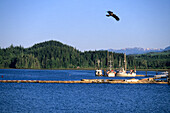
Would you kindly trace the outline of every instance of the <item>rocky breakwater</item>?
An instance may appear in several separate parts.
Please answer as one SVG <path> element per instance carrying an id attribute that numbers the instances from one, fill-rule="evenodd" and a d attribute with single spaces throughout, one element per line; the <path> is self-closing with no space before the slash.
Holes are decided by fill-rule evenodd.
<path id="1" fill-rule="evenodd" d="M 45 80 L 0 80 L 1 83 L 103 83 L 118 84 L 116 83 L 123 84 L 121 83 L 126 84 L 168 84 L 168 82 L 162 81 L 155 81 L 155 79 L 153 78 L 149 78 L 141 79 L 141 80 L 133 78 L 134 79 L 124 79 L 126 80 L 122 79 L 89 79 L 75 80 L 65 81 L 61 81 Z"/>

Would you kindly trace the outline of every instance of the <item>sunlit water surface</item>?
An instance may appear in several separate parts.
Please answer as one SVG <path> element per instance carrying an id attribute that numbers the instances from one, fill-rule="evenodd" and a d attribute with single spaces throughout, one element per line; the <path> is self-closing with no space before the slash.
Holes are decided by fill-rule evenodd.
<path id="1" fill-rule="evenodd" d="M 39 83 L 0 83 L 0 113 L 11 113 L 18 112 L 23 113 L 28 112 L 37 113 L 41 112 L 45 113 L 50 112 L 60 112 L 69 113 L 75 112 L 73 113 L 81 112 L 88 113 L 88 112 L 92 113 L 97 112 L 103 113 L 107 112 L 114 113 L 126 112 L 145 113 L 170 113 L 170 85 L 152 84 L 61 84 Z M 109 79 L 106 77 L 95 77 L 94 70 L 24 70 L 4 69 L 0 69 L 0 76 L 4 77 L 0 79 L 9 80 L 79 80 L 84 78 L 89 79 L 101 78 L 102 79 Z M 153 75 L 155 74 L 154 70 L 153 72 L 148 72 L 148 74 Z M 140 71 L 139 74 L 145 74 L 145 72 Z M 116 79 L 121 79 L 117 77 Z"/>

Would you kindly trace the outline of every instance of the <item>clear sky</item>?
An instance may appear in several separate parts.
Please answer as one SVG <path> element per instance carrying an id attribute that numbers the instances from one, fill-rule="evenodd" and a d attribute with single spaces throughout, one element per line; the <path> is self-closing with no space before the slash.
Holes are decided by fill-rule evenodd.
<path id="1" fill-rule="evenodd" d="M 15 47 L 16 46 L 30 47 L 37 43 L 50 40 L 56 40 L 68 45 L 75 47 L 81 51 L 88 50 L 111 49 L 130 48 L 136 47 L 149 48 L 164 48 L 170 45 L 170 0 L 0 0 L 0 47 L 3 48 L 9 47 L 12 43 Z M 117 21 L 111 17 L 107 17 L 105 16 L 108 10 L 112 11 L 119 16 L 120 20 L 121 21 Z"/>

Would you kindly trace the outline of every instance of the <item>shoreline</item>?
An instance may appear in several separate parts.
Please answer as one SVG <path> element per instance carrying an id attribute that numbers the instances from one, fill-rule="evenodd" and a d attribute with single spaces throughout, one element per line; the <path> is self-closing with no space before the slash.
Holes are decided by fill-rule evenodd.
<path id="1" fill-rule="evenodd" d="M 28 70 L 26 69 L 31 70 L 29 69 L 36 70 L 97 70 L 94 68 L 62 68 L 54 69 L 56 68 L 52 69 L 39 69 L 25 68 L 0 68 L 1 69 L 24 69 Z M 168 69 L 136 69 L 136 71 L 168 71 Z M 103 68 L 102 70 L 106 69 L 107 68 Z M 131 69 L 127 69 L 128 71 Z"/>
<path id="2" fill-rule="evenodd" d="M 0 83 L 62 83 L 66 84 L 70 83 L 68 84 L 73 83 L 82 83 L 91 84 L 95 83 L 104 84 L 168 84 L 168 82 L 160 81 L 153 81 L 143 80 L 135 81 L 119 80 L 109 80 L 105 79 L 107 80 L 103 79 L 81 79 L 83 80 L 79 80 L 75 81 L 77 80 L 64 81 L 60 81 L 44 80 L 0 80 Z"/>

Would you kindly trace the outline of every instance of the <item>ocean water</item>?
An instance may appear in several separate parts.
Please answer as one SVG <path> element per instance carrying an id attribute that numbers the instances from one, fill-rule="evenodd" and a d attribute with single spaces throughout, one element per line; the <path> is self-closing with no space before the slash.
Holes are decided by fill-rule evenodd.
<path id="1" fill-rule="evenodd" d="M 25 113 L 29 112 L 32 113 L 47 113 L 51 112 L 58 113 L 106 113 L 123 113 L 127 112 L 140 113 L 170 113 L 170 85 L 162 84 L 62 84 L 40 83 L 0 83 L 0 113 L 16 113 L 14 112 Z M 96 78 L 93 70 L 28 70 L 6 69 L 0 69 L 0 76 L 3 76 L 1 79 L 20 80 L 18 79 L 26 80 L 30 80 L 28 79 L 35 80 L 35 79 L 42 80 L 79 80 L 85 78 L 91 79 Z M 155 75 L 155 72 L 147 72 L 151 75 Z M 96 77 L 104 79 L 103 78 L 107 79 L 109 77 Z"/>
<path id="2" fill-rule="evenodd" d="M 106 77 L 101 77 L 95 76 L 95 71 L 93 70 L 41 70 L 23 69 L 0 69 L 0 80 L 73 80 L 90 79 L 112 79 L 114 78 Z M 148 71 L 147 74 L 148 76 L 152 76 L 156 75 L 156 72 L 154 71 Z M 137 74 L 140 75 L 144 75 L 147 73 L 144 71 L 137 71 Z M 128 79 L 132 77 L 125 77 L 127 78 L 120 77 L 116 77 L 113 79 Z M 138 79 L 145 78 L 143 77 L 135 77 Z M 161 74 L 161 72 L 157 72 L 157 74 Z M 3 75 L 3 79 L 2 77 Z"/>

